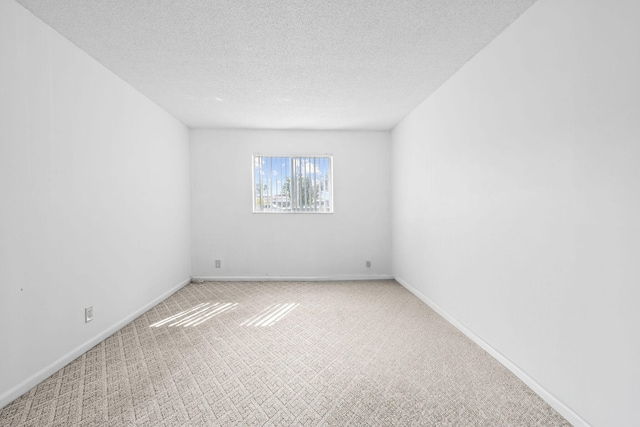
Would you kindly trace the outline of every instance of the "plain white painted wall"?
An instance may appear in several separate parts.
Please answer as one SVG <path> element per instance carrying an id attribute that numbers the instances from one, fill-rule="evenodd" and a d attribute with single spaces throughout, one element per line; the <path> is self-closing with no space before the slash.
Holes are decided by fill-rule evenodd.
<path id="1" fill-rule="evenodd" d="M 640 397 L 640 77 L 640 2 L 624 1 L 540 0 L 395 128 L 392 133 L 392 218 L 394 275 L 431 300 L 525 372 L 583 420 L 594 426 L 637 426 Z"/>
<path id="2" fill-rule="evenodd" d="M 270 278 L 274 276 L 288 278 L 364 278 L 391 277 L 390 229 L 390 132 L 204 130 L 191 130 L 192 228 L 193 277 Z M 334 155 L 334 198 L 335 212 L 331 214 L 252 214 L 252 153 L 266 154 L 272 153 L 315 154 L 329 153 Z M 222 260 L 222 268 L 215 269 L 215 259 Z M 371 260 L 371 267 L 366 269 L 365 260 Z"/>
<path id="3" fill-rule="evenodd" d="M 140 310 L 190 278 L 190 214 L 188 129 L 13 1 L 0 0 L 0 176 L 0 407 L 68 361 L 89 348 L 84 348 Z M 84 324 L 84 307 L 94 305 L 94 321 Z"/>

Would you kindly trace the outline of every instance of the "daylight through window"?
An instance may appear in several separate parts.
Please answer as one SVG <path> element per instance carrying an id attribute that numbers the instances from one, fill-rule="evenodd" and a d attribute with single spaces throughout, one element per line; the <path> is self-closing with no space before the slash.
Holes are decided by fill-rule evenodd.
<path id="1" fill-rule="evenodd" d="M 332 156 L 328 155 L 301 156 L 281 155 L 265 155 L 255 154 L 253 158 L 253 211 L 260 213 L 333 213 L 332 176 Z"/>

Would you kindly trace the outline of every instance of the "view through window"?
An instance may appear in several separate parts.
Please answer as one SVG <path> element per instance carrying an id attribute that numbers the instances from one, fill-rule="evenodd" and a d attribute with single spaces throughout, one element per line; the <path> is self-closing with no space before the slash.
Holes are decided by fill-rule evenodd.
<path id="1" fill-rule="evenodd" d="M 253 159 L 253 211 L 259 213 L 333 213 L 332 177 L 332 155 L 309 155 L 305 156 L 281 155 L 268 155 L 254 154 Z"/>

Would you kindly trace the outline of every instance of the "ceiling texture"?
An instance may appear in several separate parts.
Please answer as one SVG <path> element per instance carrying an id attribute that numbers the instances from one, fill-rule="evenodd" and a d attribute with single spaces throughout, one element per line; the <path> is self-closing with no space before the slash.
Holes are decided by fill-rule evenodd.
<path id="1" fill-rule="evenodd" d="M 536 1 L 526 0 L 174 0 L 16 0 L 39 18 L 189 127 L 280 129 L 354 129 L 389 130 L 425 99 Z"/>

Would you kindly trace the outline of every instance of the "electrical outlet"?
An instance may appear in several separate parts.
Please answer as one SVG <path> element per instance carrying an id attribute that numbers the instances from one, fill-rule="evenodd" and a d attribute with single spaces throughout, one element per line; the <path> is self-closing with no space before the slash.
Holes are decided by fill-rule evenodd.
<path id="1" fill-rule="evenodd" d="M 366 261 L 366 267 L 369 268 L 371 267 L 371 263 L 370 261 Z"/>
<path id="2" fill-rule="evenodd" d="M 221 268 L 221 260 L 215 260 L 215 268 Z"/>
<path id="3" fill-rule="evenodd" d="M 93 307 L 91 306 L 86 308 L 85 309 L 85 323 L 87 323 L 93 320 Z"/>

